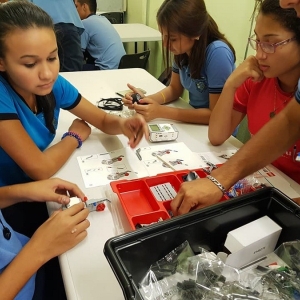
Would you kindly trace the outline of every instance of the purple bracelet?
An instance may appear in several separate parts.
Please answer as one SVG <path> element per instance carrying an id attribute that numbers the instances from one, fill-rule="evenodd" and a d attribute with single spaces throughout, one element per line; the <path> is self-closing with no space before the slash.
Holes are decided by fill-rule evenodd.
<path id="1" fill-rule="evenodd" d="M 79 134 L 76 133 L 71 131 L 67 131 L 69 132 L 64 133 L 61 139 L 61 140 L 68 136 L 74 137 L 77 140 L 78 144 L 77 148 L 80 148 L 82 145 L 82 140 Z"/>

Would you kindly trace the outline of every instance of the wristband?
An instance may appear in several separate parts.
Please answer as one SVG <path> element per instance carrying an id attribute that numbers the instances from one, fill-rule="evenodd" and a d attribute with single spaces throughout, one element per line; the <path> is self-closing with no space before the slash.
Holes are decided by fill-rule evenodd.
<path id="1" fill-rule="evenodd" d="M 226 189 L 224 187 L 217 179 L 210 175 L 207 175 L 206 178 L 208 179 L 216 185 L 222 192 L 224 194 L 226 193 Z"/>
<path id="2" fill-rule="evenodd" d="M 82 140 L 79 134 L 76 133 L 71 131 L 67 131 L 69 132 L 64 133 L 61 139 L 61 140 L 68 136 L 74 137 L 77 140 L 78 144 L 77 148 L 80 148 L 82 145 Z"/>
<path id="3" fill-rule="evenodd" d="M 166 99 L 164 94 L 162 93 L 164 92 L 160 92 L 163 98 L 163 103 L 161 104 L 165 104 L 166 103 Z"/>

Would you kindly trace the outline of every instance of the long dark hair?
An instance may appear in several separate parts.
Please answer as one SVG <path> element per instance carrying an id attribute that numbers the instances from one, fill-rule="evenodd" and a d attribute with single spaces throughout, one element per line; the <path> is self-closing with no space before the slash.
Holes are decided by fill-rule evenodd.
<path id="1" fill-rule="evenodd" d="M 283 9 L 280 5 L 279 0 L 258 0 L 257 3 L 258 13 L 260 13 L 264 15 L 269 15 L 273 17 L 278 23 L 288 31 L 292 32 L 296 38 L 297 43 L 300 44 L 300 18 L 297 17 L 297 13 L 296 12 L 293 8 L 289 9 Z"/>
<path id="2" fill-rule="evenodd" d="M 170 33 L 179 33 L 192 38 L 200 36 L 200 39 L 195 41 L 189 57 L 186 53 L 174 56 L 174 59 L 179 68 L 184 65 L 189 65 L 191 77 L 196 79 L 200 77 L 200 71 L 205 61 L 205 54 L 207 46 L 212 42 L 218 40 L 224 41 L 232 51 L 235 58 L 235 51 L 230 42 L 226 39 L 225 35 L 220 32 L 216 23 L 206 10 L 206 6 L 204 0 L 165 0 L 159 9 L 156 16 L 158 25 L 161 28 L 166 29 L 168 36 L 167 44 L 169 47 L 170 41 Z M 167 46 L 163 51 L 163 59 L 169 68 L 171 54 Z"/>
<path id="3" fill-rule="evenodd" d="M 5 59 L 6 47 L 5 40 L 6 36 L 16 29 L 20 29 L 24 30 L 31 28 L 51 28 L 54 32 L 54 26 L 51 17 L 47 13 L 37 6 L 31 3 L 26 0 L 21 0 L 17 1 L 15 0 L 0 5 L 0 58 Z M 51 93 L 45 96 L 40 96 L 36 95 L 37 106 L 40 111 L 43 111 L 46 125 L 51 133 L 55 134 L 55 128 L 53 122 L 54 117 L 55 99 L 52 91 Z M 5 78 L 5 72 L 4 75 Z"/>

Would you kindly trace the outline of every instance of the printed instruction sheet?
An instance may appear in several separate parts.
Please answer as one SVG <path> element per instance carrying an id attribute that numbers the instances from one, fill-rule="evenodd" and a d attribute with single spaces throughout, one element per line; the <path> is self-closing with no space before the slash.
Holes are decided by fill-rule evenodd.
<path id="1" fill-rule="evenodd" d="M 141 147 L 134 150 L 129 147 L 123 148 L 118 150 L 105 153 L 92 154 L 90 155 L 77 157 L 77 159 L 81 172 L 84 181 L 85 187 L 94 187 L 108 184 L 110 181 L 117 180 L 128 179 L 128 180 L 150 176 L 154 176 L 158 174 L 163 173 L 181 170 L 188 170 L 201 168 L 203 163 L 197 154 L 192 152 L 184 143 L 172 143 L 167 145 L 160 145 L 145 147 Z"/>

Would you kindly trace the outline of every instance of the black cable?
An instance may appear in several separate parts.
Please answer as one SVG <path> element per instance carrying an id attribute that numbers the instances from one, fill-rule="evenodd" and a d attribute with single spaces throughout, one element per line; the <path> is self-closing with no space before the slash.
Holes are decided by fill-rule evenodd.
<path id="1" fill-rule="evenodd" d="M 121 98 L 106 98 L 99 100 L 97 104 L 98 108 L 105 109 L 103 110 L 121 111 L 123 108 L 123 103 Z"/>

